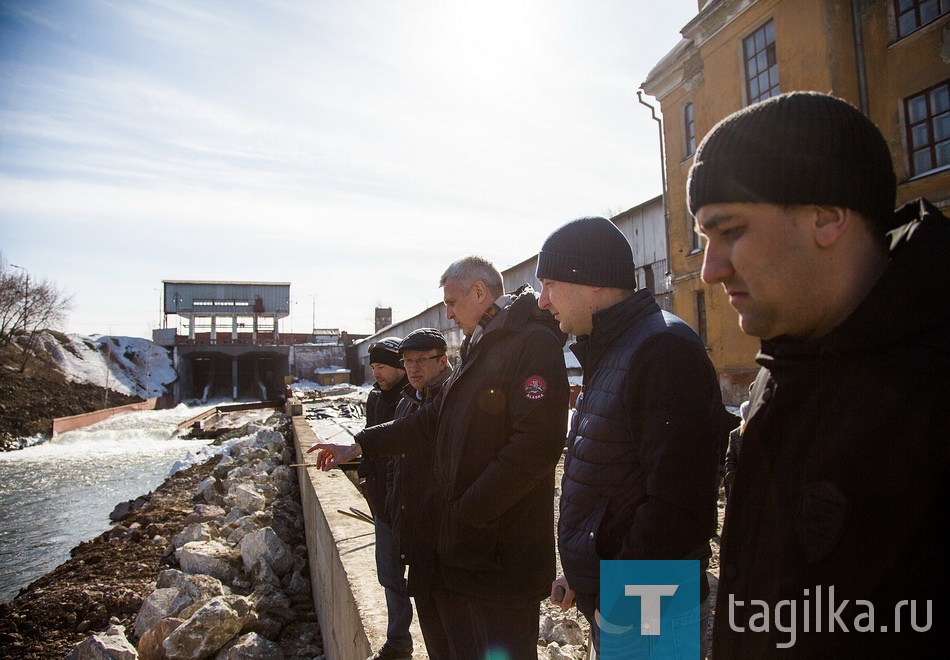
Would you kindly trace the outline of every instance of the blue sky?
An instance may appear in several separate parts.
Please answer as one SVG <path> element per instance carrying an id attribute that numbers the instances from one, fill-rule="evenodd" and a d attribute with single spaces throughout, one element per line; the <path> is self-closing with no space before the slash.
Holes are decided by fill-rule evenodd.
<path id="1" fill-rule="evenodd" d="M 657 126 L 635 95 L 652 66 L 679 42 L 681 29 L 697 12 L 695 0 L 660 3 L 636 0 L 337 0 L 0 0 L 0 251 L 5 259 L 53 281 L 75 297 L 67 332 L 148 337 L 159 320 L 162 279 L 290 281 L 293 306 L 281 329 L 308 333 L 314 315 L 317 326 L 371 333 L 375 306 L 391 306 L 398 320 L 442 300 L 437 280 L 445 266 L 462 254 L 482 253 L 503 269 L 534 255 L 550 230 L 580 215 L 617 213 L 661 193 Z"/>

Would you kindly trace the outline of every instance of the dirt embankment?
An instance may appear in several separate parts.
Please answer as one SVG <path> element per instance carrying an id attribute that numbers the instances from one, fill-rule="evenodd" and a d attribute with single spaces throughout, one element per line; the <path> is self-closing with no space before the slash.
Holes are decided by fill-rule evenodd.
<path id="1" fill-rule="evenodd" d="M 22 353 L 10 346 L 0 348 L 0 451 L 20 448 L 17 438 L 51 433 L 52 419 L 143 401 L 138 397 L 131 397 L 98 386 L 68 382 L 63 374 L 50 359 L 40 355 L 30 359 L 24 372 L 19 372 Z"/>

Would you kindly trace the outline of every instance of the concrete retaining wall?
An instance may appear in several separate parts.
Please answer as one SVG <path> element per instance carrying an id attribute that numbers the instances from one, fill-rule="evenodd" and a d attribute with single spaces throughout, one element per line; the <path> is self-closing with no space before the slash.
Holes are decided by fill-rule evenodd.
<path id="1" fill-rule="evenodd" d="M 367 512 L 365 500 L 345 474 L 338 469 L 325 473 L 315 468 L 297 467 L 304 513 L 309 564 L 314 601 L 322 633 L 325 656 L 329 660 L 350 660 L 368 657 L 385 642 L 387 622 L 384 591 L 376 579 L 375 560 L 375 538 L 373 526 L 342 514 L 338 510 L 349 511 L 351 506 Z M 304 462 L 305 450 L 317 442 L 318 438 L 304 417 L 296 415 L 293 420 L 298 462 Z M 312 454 L 306 460 L 315 461 Z M 417 646 L 423 646 L 419 637 Z"/>
<path id="2" fill-rule="evenodd" d="M 83 414 L 52 419 L 52 437 L 64 432 L 85 427 L 117 415 L 142 410 L 156 410 L 159 398 L 151 398 L 143 402 L 124 405 Z"/>

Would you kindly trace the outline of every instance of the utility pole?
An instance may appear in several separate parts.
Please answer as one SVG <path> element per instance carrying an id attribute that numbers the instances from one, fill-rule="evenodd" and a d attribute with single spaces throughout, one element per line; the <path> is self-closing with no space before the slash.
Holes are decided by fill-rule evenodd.
<path id="1" fill-rule="evenodd" d="M 311 293 L 312 303 L 312 318 L 311 335 L 315 329 L 315 301 L 316 295 Z"/>

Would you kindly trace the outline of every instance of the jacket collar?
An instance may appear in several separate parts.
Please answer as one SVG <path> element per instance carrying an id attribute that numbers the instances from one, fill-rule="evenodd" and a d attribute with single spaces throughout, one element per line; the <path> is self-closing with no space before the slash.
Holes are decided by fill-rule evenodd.
<path id="1" fill-rule="evenodd" d="M 756 360 L 771 370 L 786 363 L 807 358 L 838 356 L 871 352 L 908 341 L 950 323 L 950 274 L 950 222 L 929 202 L 919 199 L 900 208 L 896 213 L 897 228 L 888 233 L 890 241 L 890 261 L 884 273 L 868 295 L 847 319 L 825 336 L 814 341 L 802 342 L 783 337 L 763 342 Z"/>
<path id="2" fill-rule="evenodd" d="M 500 298 L 498 302 L 505 299 L 505 303 L 499 310 L 484 326 L 480 326 L 473 333 L 474 341 L 469 343 L 470 351 L 487 336 L 497 332 L 521 332 L 531 323 L 540 323 L 553 329 L 561 339 L 562 345 L 567 337 L 559 331 L 558 323 L 551 313 L 538 307 L 538 295 L 529 284 L 524 284 L 512 293 Z M 468 363 L 467 355 L 463 362 Z"/>
<path id="3" fill-rule="evenodd" d="M 592 319 L 592 330 L 590 334 L 579 336 L 570 348 L 577 357 L 585 373 L 594 365 L 612 344 L 631 326 L 644 317 L 660 312 L 659 306 L 648 289 L 640 289 L 617 303 L 594 313 Z"/>

